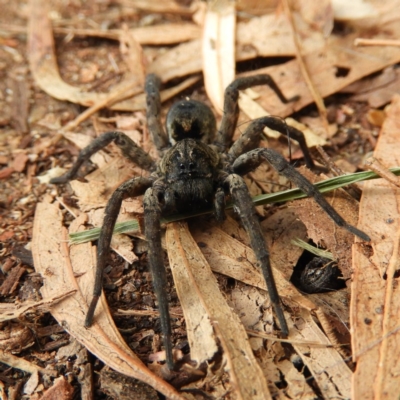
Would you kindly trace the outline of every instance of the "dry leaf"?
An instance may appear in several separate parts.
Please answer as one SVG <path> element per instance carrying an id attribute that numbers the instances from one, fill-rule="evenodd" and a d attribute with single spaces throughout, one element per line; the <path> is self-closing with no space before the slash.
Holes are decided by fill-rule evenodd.
<path id="1" fill-rule="evenodd" d="M 114 324 L 110 314 L 103 294 L 96 310 L 94 325 L 89 329 L 84 328 L 83 323 L 87 309 L 88 299 L 91 298 L 94 279 L 94 272 L 96 259 L 93 246 L 89 243 L 72 247 L 69 255 L 67 240 L 67 235 L 62 225 L 62 215 L 57 206 L 47 201 L 37 204 L 33 231 L 32 250 L 36 271 L 42 274 L 44 282 L 41 291 L 43 296 L 48 298 L 57 293 L 63 293 L 73 290 L 77 292 L 52 307 L 51 312 L 55 319 L 77 340 L 106 364 L 120 373 L 136 378 L 148 384 L 168 397 L 175 399 L 182 398 L 173 388 L 145 367 L 124 342 Z M 84 220 L 84 215 L 73 224 L 77 230 Z M 79 275 L 79 286 L 75 277 Z"/>
<path id="2" fill-rule="evenodd" d="M 204 82 L 207 94 L 217 112 L 222 114 L 224 101 L 224 94 L 225 88 L 235 79 L 235 34 L 236 16 L 235 3 L 228 0 L 217 0 L 209 3 L 204 22 L 202 45 L 202 51 Z"/>
<path id="3" fill-rule="evenodd" d="M 367 399 L 397 398 L 400 384 L 398 357 L 400 350 L 398 338 L 398 316 L 400 312 L 400 289 L 397 284 L 399 265 L 399 231 L 400 190 L 385 180 L 365 182 L 363 189 L 363 196 L 360 203 L 360 215 L 358 228 L 368 233 L 372 239 L 371 243 L 357 243 L 353 245 L 353 266 L 354 272 L 352 282 L 351 315 L 353 358 L 358 363 L 353 379 L 353 397 Z M 389 167 L 400 165 L 400 157 L 398 149 L 398 134 L 400 127 L 398 116 L 400 111 L 400 97 L 396 95 L 387 111 L 387 117 L 383 125 L 377 145 L 374 152 L 374 157 L 384 160 Z"/>
<path id="4" fill-rule="evenodd" d="M 315 348 L 293 344 L 294 347 L 313 376 L 316 381 L 324 399 L 335 398 L 351 398 L 351 384 L 352 372 L 344 361 L 340 354 L 334 349 L 330 348 Z M 318 341 L 322 343 L 329 343 L 328 339 L 315 322 L 309 311 L 301 309 L 297 313 L 291 329 L 291 338 L 295 340 L 302 340 Z"/>
<path id="5" fill-rule="evenodd" d="M 128 88 L 133 87 L 130 93 L 130 96 L 141 93 L 143 88 L 136 85 L 136 78 L 127 76 L 124 80 L 114 87 L 113 94 L 86 92 L 78 87 L 72 86 L 63 81 L 58 70 L 54 49 L 54 40 L 52 34 L 52 28 L 48 17 L 46 4 L 41 0 L 31 0 L 30 3 L 31 12 L 29 20 L 28 33 L 28 47 L 30 68 L 35 81 L 40 88 L 53 97 L 60 100 L 66 100 L 89 107 L 97 103 L 102 103 L 107 104 L 107 101 L 115 95 L 123 92 Z M 143 95 L 129 100 L 120 101 L 116 104 L 112 104 L 110 108 L 119 110 L 132 111 L 145 108 L 145 103 Z M 198 80 L 196 77 L 191 77 L 174 88 L 164 91 L 161 95 L 163 101 L 183 90 Z M 41 26 L 41 30 L 37 30 L 37 26 Z"/>
<path id="6" fill-rule="evenodd" d="M 220 290 L 207 262 L 187 229 L 186 223 L 172 223 L 167 226 L 166 240 L 168 248 L 173 250 L 173 256 L 170 256 L 171 268 L 173 272 L 177 289 L 183 296 L 182 305 L 188 326 L 194 327 L 199 318 L 197 306 L 185 309 L 186 302 L 184 297 L 190 295 L 189 304 L 193 301 L 202 305 L 206 313 L 199 317 L 208 317 L 224 351 L 227 369 L 229 374 L 233 392 L 238 399 L 270 399 L 269 391 L 261 370 L 258 365 L 248 341 L 247 335 L 237 316 L 227 304 Z M 175 277 L 175 270 L 186 268 L 185 273 L 181 273 Z M 189 340 L 192 345 L 195 339 L 190 331 L 188 331 Z M 189 322 L 191 318 L 195 320 Z M 211 337 L 208 332 L 207 337 Z"/>
<path id="7" fill-rule="evenodd" d="M 256 261 L 252 250 L 217 227 L 203 226 L 197 222 L 191 229 L 196 242 L 201 244 L 201 250 L 213 270 L 253 286 L 266 290 L 266 285 L 259 269 L 255 267 Z M 314 376 L 318 383 L 321 390 L 326 398 L 332 396 L 349 395 L 350 391 L 351 372 L 337 350 L 330 348 L 300 347 L 296 347 L 299 354 Z M 283 242 L 278 246 L 271 245 L 271 262 L 274 268 L 274 275 L 279 294 L 289 300 L 295 302 L 302 308 L 297 309 L 293 317 L 286 314 L 287 320 L 291 327 L 290 332 L 290 339 L 330 344 L 325 335 L 313 320 L 309 311 L 319 308 L 308 297 L 301 294 L 287 281 L 276 267 L 285 257 L 280 254 L 284 246 Z M 248 242 L 247 236 L 234 220 L 228 219 L 223 225 L 224 229 L 242 241 Z M 289 224 L 286 232 L 282 232 L 282 227 L 275 232 L 275 238 L 280 235 L 286 239 L 290 237 L 291 225 Z M 305 321 L 300 328 L 297 322 L 297 317 Z M 269 295 L 265 291 L 265 299 Z M 290 318 L 294 318 L 294 324 Z M 326 370 L 326 374 L 321 372 Z"/>

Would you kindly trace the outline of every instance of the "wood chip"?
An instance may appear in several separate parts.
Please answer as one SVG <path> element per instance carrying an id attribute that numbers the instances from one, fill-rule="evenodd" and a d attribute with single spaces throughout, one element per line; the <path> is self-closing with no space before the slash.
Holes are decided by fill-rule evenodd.
<path id="1" fill-rule="evenodd" d="M 23 274 L 26 270 L 25 268 L 19 265 L 15 267 L 14 267 L 7 276 L 5 280 L 0 287 L 0 295 L 5 296 L 10 294 L 16 289 L 19 282 L 19 280 Z"/>

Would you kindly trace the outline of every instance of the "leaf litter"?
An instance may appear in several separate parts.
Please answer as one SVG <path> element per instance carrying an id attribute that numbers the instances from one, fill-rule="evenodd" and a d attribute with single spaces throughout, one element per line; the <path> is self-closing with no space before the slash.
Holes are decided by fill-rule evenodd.
<path id="1" fill-rule="evenodd" d="M 274 335 L 273 318 L 262 278 L 255 266 L 254 256 L 240 227 L 230 218 L 220 227 L 199 224 L 190 229 L 196 244 L 183 224 L 169 224 L 166 244 L 171 265 L 181 269 L 180 276 L 186 275 L 186 289 L 177 289 L 185 317 L 192 360 L 210 362 L 200 380 L 186 387 L 206 390 L 217 398 L 314 398 L 316 392 L 324 398 L 374 395 L 382 399 L 398 382 L 395 363 L 391 364 L 388 355 L 396 352 L 394 337 L 398 329 L 390 324 L 396 312 L 396 290 L 386 289 L 386 280 L 391 288 L 396 278 L 396 242 L 388 249 L 383 243 L 372 250 L 354 243 L 353 250 L 357 263 L 352 268 L 350 251 L 353 237 L 343 237 L 342 230 L 322 221 L 325 216 L 311 203 L 296 202 L 273 214 L 271 209 L 263 210 L 263 224 L 291 332 L 292 345 L 266 338 Z M 117 110 L 144 110 L 143 88 L 135 76 L 144 70 L 140 62 L 130 64 L 131 56 L 142 48 L 146 72 L 157 72 L 164 82 L 185 77 L 163 94 L 164 101 L 193 85 L 199 77 L 187 75 L 203 72 L 206 80 L 217 79 L 219 92 L 208 96 L 215 101 L 217 113 L 221 111 L 222 82 L 234 73 L 232 57 L 241 62 L 259 57 L 295 56 L 298 52 L 293 44 L 291 26 L 281 7 L 263 15 L 232 20 L 232 3 L 217 3 L 218 19 L 230 14 L 229 29 L 224 33 L 211 31 L 200 39 L 206 13 L 206 4 L 194 1 L 189 9 L 167 1 L 157 12 L 146 2 L 131 2 L 143 13 L 161 12 L 184 16 L 185 22 L 171 35 L 172 22 L 158 25 L 151 39 L 151 29 L 138 28 L 109 31 L 74 28 L 55 27 L 55 31 L 67 35 L 106 37 L 128 44 L 117 56 L 117 66 L 123 75 L 121 81 L 103 91 L 91 91 L 63 79 L 58 70 L 56 49 L 46 8 L 40 0 L 32 0 L 28 32 L 28 54 L 35 84 L 55 98 L 94 108 L 88 113 L 68 118 L 83 133 L 61 132 L 81 148 L 88 142 L 86 118 L 90 118 L 98 134 L 104 130 L 95 112 L 101 107 Z M 68 247 L 63 221 L 71 225 L 71 231 L 83 229 L 86 224 L 98 225 L 103 207 L 109 195 L 126 177 L 143 173 L 134 167 L 126 168 L 126 162 L 109 150 L 92 158 L 100 169 L 85 178 L 88 182 L 71 182 L 77 207 L 62 199 L 62 204 L 77 212 L 77 220 L 71 223 L 54 202 L 54 191 L 38 204 L 32 242 L 35 269 L 45 278 L 41 293 L 53 316 L 70 334 L 107 365 L 122 373 L 139 379 L 171 398 L 187 397 L 188 393 L 180 394 L 162 378 L 176 384 L 179 377 L 168 375 L 156 361 L 145 366 L 124 341 L 113 322 L 106 301 L 102 297 L 97 326 L 87 332 L 82 325 L 86 300 L 90 296 L 95 262 L 94 247 L 90 244 Z M 301 38 L 301 53 L 317 91 L 324 97 L 347 89 L 355 95 L 365 92 L 365 86 L 348 86 L 364 77 L 393 65 L 400 60 L 399 49 L 384 47 L 354 48 L 353 41 L 373 29 L 390 39 L 398 38 L 398 3 L 394 0 L 384 5 L 374 1 L 365 10 L 358 4 L 352 8 L 357 15 L 343 14 L 339 1 L 317 3 L 305 1 L 292 11 L 297 32 Z M 333 252 L 339 260 L 343 275 L 347 280 L 354 271 L 351 289 L 353 293 L 351 335 L 357 367 L 354 374 L 341 348 L 349 337 L 348 310 L 349 288 L 333 293 L 310 295 L 300 293 L 290 282 L 292 267 L 297 263 L 301 250 L 290 243 L 290 239 L 299 237 L 321 244 Z M 299 102 L 282 105 L 267 88 L 255 88 L 246 101 L 260 112 L 284 117 L 312 103 L 312 97 L 301 75 L 298 60 L 294 59 L 282 64 L 258 68 L 250 73 L 270 73 L 287 96 L 300 95 Z M 344 193 L 335 192 L 330 199 L 350 223 L 356 224 L 357 204 Z M 230 45 L 218 42 L 216 53 L 228 48 L 228 53 L 220 53 L 205 69 L 199 56 L 204 39 L 210 37 L 226 39 Z M 382 208 L 367 205 L 360 215 L 363 229 L 373 237 L 383 217 L 368 225 L 372 211 Z M 26 154 L 16 152 L 14 158 L 21 161 L 3 175 L 5 179 L 30 165 L 29 150 Z M 342 20 L 351 20 L 351 32 L 340 35 L 332 30 L 333 22 L 339 15 Z M 190 272 L 195 265 L 216 271 L 219 290 L 215 278 L 207 275 L 206 284 L 197 282 L 201 274 Z M 380 280 L 370 273 L 372 290 L 363 274 L 368 260 L 376 267 Z M 385 215 L 384 226 L 395 229 L 396 211 Z M 33 374 L 28 393 L 37 397 L 41 391 Z M 53 140 L 38 144 L 39 154 L 61 139 L 56 136 Z M 257 187 L 266 189 L 263 175 L 255 173 L 252 177 Z M 269 138 L 268 143 L 284 154 L 287 150 L 277 139 Z M 42 312 L 33 302 L 22 305 L 20 319 L 24 310 Z M 399 165 L 395 154 L 393 159 L 386 154 L 382 158 L 389 167 Z M 294 360 L 300 360 L 309 370 L 309 377 L 296 368 Z M 167 48 L 145 48 L 144 43 L 173 45 Z M 342 133 L 333 130 L 322 141 L 339 138 Z M 139 203 L 124 208 L 140 215 Z M 390 88 L 381 97 L 379 106 L 389 100 Z M 113 104 L 120 97 L 137 93 L 136 97 Z M 200 316 L 204 325 L 200 333 L 194 332 Z M 69 295 L 53 305 L 51 301 L 63 293 Z M 239 281 L 232 289 L 225 275 Z M 141 145 L 151 150 L 145 133 Z M 249 391 L 249 381 L 258 387 L 257 393 Z M 184 367 L 193 376 L 195 369 L 185 362 Z M 25 131 L 22 112 L 18 130 Z M 157 335 L 149 334 L 157 351 Z M 244 113 L 253 118 L 248 106 L 243 105 Z M 54 128 L 66 124 L 49 120 Z M 394 112 L 389 114 L 386 124 L 394 119 Z M 222 59 L 231 61 L 227 70 Z M 361 165 L 361 157 L 356 157 L 355 165 Z M 394 234 L 384 232 L 385 237 L 395 238 Z M 366 140 L 373 143 L 375 138 L 371 134 Z M 370 368 L 381 360 L 379 369 Z M 155 36 L 163 38 L 163 43 L 156 42 Z M 390 129 L 383 127 L 381 138 Z M 370 192 L 378 188 L 372 182 Z M 253 333 L 248 340 L 246 330 Z M 372 298 L 364 298 L 373 292 Z"/>

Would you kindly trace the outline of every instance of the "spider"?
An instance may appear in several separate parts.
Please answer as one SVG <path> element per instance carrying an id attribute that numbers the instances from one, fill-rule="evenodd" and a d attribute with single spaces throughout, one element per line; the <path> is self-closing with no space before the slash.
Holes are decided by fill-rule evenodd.
<path id="1" fill-rule="evenodd" d="M 161 81 L 154 75 L 148 75 L 145 83 L 148 128 L 161 159 L 157 164 L 150 156 L 122 132 L 114 131 L 104 133 L 82 150 L 72 168 L 63 176 L 53 179 L 51 183 L 64 183 L 75 178 L 81 165 L 93 154 L 112 142 L 118 146 L 126 158 L 151 173 L 149 177 L 135 177 L 120 185 L 111 196 L 106 207 L 103 225 L 98 242 L 96 274 L 93 295 L 85 320 L 85 326 L 89 327 L 93 321 L 94 312 L 102 290 L 102 278 L 110 248 L 112 233 L 123 199 L 143 195 L 145 236 L 148 242 L 148 257 L 155 293 L 158 301 L 167 365 L 170 369 L 174 367 L 171 338 L 171 326 L 166 289 L 167 282 L 162 249 L 160 219 L 162 215 L 214 208 L 215 218 L 219 221 L 224 219 L 225 197 L 230 194 L 242 222 L 249 236 L 251 245 L 263 274 L 271 301 L 280 326 L 282 336 L 287 337 L 289 332 L 272 272 L 268 251 L 260 224 L 246 184 L 241 176 L 255 169 L 266 160 L 279 172 L 286 177 L 317 202 L 336 224 L 344 228 L 365 241 L 371 240 L 365 233 L 348 224 L 313 186 L 311 182 L 304 177 L 278 153 L 271 149 L 258 147 L 264 127 L 269 127 L 283 134 L 287 133 L 300 144 L 308 168 L 314 166 L 302 132 L 286 124 L 279 118 L 268 116 L 253 120 L 237 141 L 232 144 L 233 133 L 236 128 L 239 112 L 238 102 L 239 90 L 258 85 L 269 85 L 283 103 L 294 101 L 297 97 L 287 100 L 269 74 L 238 78 L 226 88 L 222 121 L 218 131 L 214 114 L 208 106 L 195 100 L 180 100 L 172 106 L 166 117 L 166 134 L 163 129 L 160 117 L 161 104 L 159 90 Z"/>

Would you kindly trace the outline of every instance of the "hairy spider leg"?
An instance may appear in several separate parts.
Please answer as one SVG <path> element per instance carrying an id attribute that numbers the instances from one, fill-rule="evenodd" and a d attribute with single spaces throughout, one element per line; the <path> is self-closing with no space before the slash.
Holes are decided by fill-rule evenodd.
<path id="1" fill-rule="evenodd" d="M 70 170 L 66 173 L 59 177 L 54 178 L 50 180 L 50 183 L 57 184 L 65 183 L 76 178 L 79 170 L 83 163 L 87 161 L 94 154 L 112 142 L 113 142 L 121 149 L 122 153 L 126 158 L 139 166 L 143 169 L 150 171 L 155 168 L 155 162 L 149 155 L 126 135 L 122 132 L 116 131 L 111 131 L 103 134 L 92 141 L 88 146 L 81 150 L 76 161 Z"/>
<path id="2" fill-rule="evenodd" d="M 146 116 L 148 129 L 152 138 L 152 139 L 161 157 L 163 150 L 169 147 L 168 139 L 161 122 L 161 115 L 160 80 L 155 74 L 150 74 L 146 76 L 145 88 L 146 98 Z"/>
<path id="3" fill-rule="evenodd" d="M 281 328 L 281 334 L 284 338 L 288 337 L 289 331 L 287 323 L 282 309 L 280 297 L 277 290 L 270 262 L 269 254 L 260 223 L 247 186 L 242 177 L 236 174 L 230 174 L 224 182 L 228 187 L 232 197 L 238 213 L 250 239 L 251 246 L 258 261 L 265 281 L 270 299 Z"/>
<path id="4" fill-rule="evenodd" d="M 237 158 L 232 167 L 235 173 L 242 175 L 247 173 L 257 168 L 263 161 L 268 161 L 274 169 L 299 187 L 304 193 L 313 198 L 337 225 L 344 228 L 364 241 L 370 241 L 370 237 L 360 230 L 346 222 L 328 202 L 309 180 L 302 175 L 292 166 L 287 162 L 285 158 L 275 151 L 271 149 L 263 148 L 258 148 L 241 155 L 241 156 Z"/>
<path id="5" fill-rule="evenodd" d="M 298 142 L 303 153 L 306 164 L 308 168 L 313 169 L 315 166 L 306 143 L 303 132 L 291 126 L 287 125 L 285 121 L 272 116 L 266 116 L 257 119 L 250 123 L 246 130 L 243 133 L 233 144 L 230 149 L 229 152 L 235 159 L 245 153 L 258 147 L 260 142 L 264 127 L 267 127 L 279 132 L 279 133 L 284 134 L 289 133 L 290 138 Z"/>
<path id="6" fill-rule="evenodd" d="M 98 242 L 97 253 L 97 261 L 95 275 L 95 280 L 93 294 L 85 320 L 84 327 L 90 327 L 93 322 L 93 318 L 96 307 L 102 291 L 102 284 L 103 272 L 107 262 L 109 254 L 111 241 L 115 224 L 121 207 L 122 201 L 127 198 L 136 197 L 144 194 L 147 189 L 152 186 L 153 180 L 148 178 L 140 177 L 136 177 L 125 182 L 116 189 L 109 200 L 106 207 L 103 223 Z"/>
<path id="7" fill-rule="evenodd" d="M 264 74 L 238 78 L 234 81 L 226 88 L 224 98 L 224 106 L 222 119 L 220 127 L 217 133 L 217 137 L 215 143 L 222 151 L 226 150 L 231 144 L 234 133 L 237 126 L 237 122 L 239 114 L 239 108 L 238 104 L 239 90 L 243 90 L 253 86 L 268 85 L 277 95 L 282 102 L 286 103 L 298 100 L 298 96 L 287 99 L 281 91 L 270 75 Z"/>
<path id="8" fill-rule="evenodd" d="M 171 324 L 167 294 L 167 279 L 163 256 L 163 251 L 161 243 L 161 228 L 160 224 L 161 212 L 161 206 L 158 198 L 163 191 L 163 184 L 157 185 L 158 181 L 153 188 L 148 189 L 145 194 L 143 203 L 144 207 L 144 216 L 145 234 L 148 245 L 148 252 L 149 264 L 152 276 L 154 290 L 157 298 L 160 317 L 161 327 L 163 335 L 163 341 L 166 353 L 166 361 L 169 368 L 173 370 L 174 364 L 172 351 Z"/>

